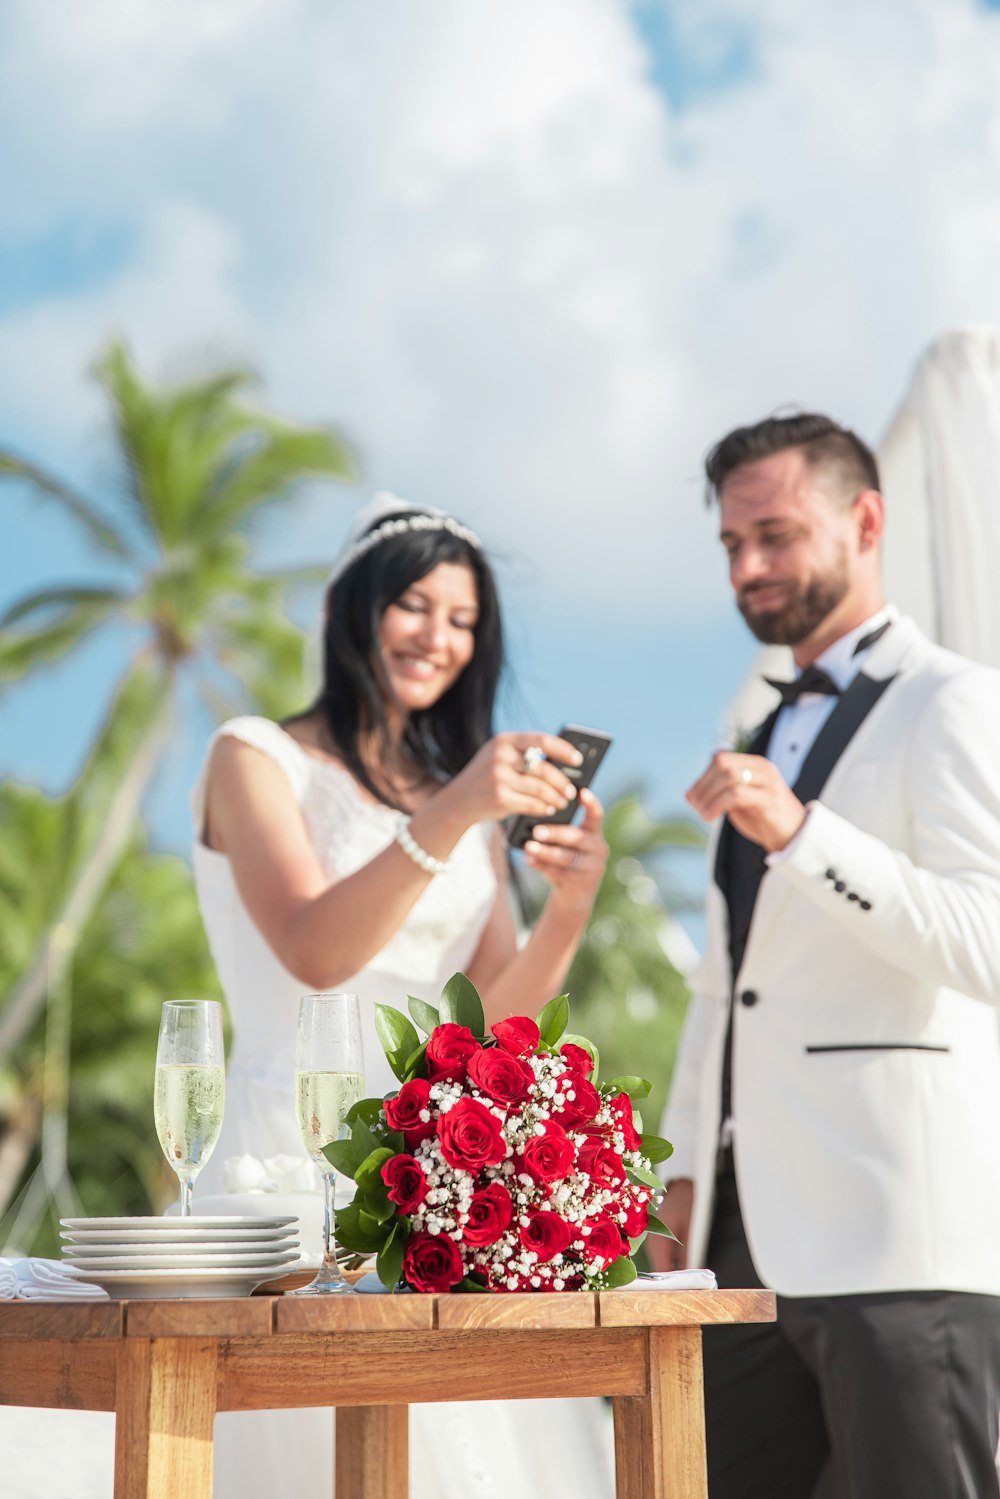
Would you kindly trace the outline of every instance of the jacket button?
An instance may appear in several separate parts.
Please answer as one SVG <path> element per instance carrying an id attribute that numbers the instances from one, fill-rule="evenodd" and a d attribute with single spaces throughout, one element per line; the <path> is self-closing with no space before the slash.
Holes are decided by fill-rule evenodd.
<path id="1" fill-rule="evenodd" d="M 828 868 L 825 872 L 825 878 L 832 881 L 837 879 L 837 872 L 832 868 Z"/>
<path id="2" fill-rule="evenodd" d="M 744 1006 L 751 1007 L 757 1003 L 758 997 L 757 992 L 753 990 L 744 990 L 740 996 L 740 1001 Z"/>
<path id="3" fill-rule="evenodd" d="M 847 889 L 845 881 L 837 880 L 834 884 L 834 888 L 837 893 L 842 893 Z"/>
<path id="4" fill-rule="evenodd" d="M 859 900 L 859 908 L 864 911 L 869 911 L 872 907 L 872 902 L 865 900 Z"/>
<path id="5" fill-rule="evenodd" d="M 852 892 L 848 892 L 847 898 L 849 902 L 857 902 L 860 900 L 860 896 L 856 892 L 850 891 Z"/>

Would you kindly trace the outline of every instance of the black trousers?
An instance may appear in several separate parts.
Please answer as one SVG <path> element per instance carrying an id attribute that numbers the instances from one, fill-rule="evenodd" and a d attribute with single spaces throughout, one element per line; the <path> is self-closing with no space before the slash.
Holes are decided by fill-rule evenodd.
<path id="1" fill-rule="evenodd" d="M 705 1399 L 710 1499 L 996 1499 L 1000 1492 L 995 1464 L 1000 1406 L 1000 1298 L 952 1292 L 897 1292 L 818 1298 L 779 1298 L 776 1324 L 704 1330 Z M 723 1288 L 760 1286 L 747 1246 L 729 1152 L 724 1154 L 707 1260 Z"/>

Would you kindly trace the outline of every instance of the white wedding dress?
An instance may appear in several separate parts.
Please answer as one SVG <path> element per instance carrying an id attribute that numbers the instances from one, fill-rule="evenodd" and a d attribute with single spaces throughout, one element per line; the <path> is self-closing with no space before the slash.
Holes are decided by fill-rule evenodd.
<path id="1" fill-rule="evenodd" d="M 294 1044 L 298 1003 L 305 987 L 282 966 L 255 927 L 240 898 L 227 858 L 200 841 L 204 818 L 204 771 L 193 795 L 196 830 L 194 867 L 201 912 L 234 1027 L 221 1138 L 199 1181 L 197 1196 L 222 1191 L 222 1168 L 227 1158 L 245 1153 L 262 1160 L 281 1154 L 305 1156 L 293 1104 Z M 411 1493 L 414 1499 L 549 1499 L 553 1493 L 572 1493 L 575 1499 L 609 1499 L 614 1490 L 611 1415 L 604 1401 L 589 1400 L 435 1404 L 410 1408 Z M 447 873 L 434 878 L 387 946 L 361 972 L 338 987 L 360 995 L 367 1095 L 380 1095 L 397 1086 L 376 1036 L 373 1007 L 383 1001 L 405 1010 L 407 994 L 437 1003 L 443 983 L 472 960 L 497 893 L 485 828 L 477 826 L 464 835 L 451 856 Z M 398 813 L 371 801 L 342 767 L 309 754 L 275 723 L 254 716 L 223 724 L 214 737 L 233 735 L 267 754 L 285 771 L 323 871 L 331 878 L 345 877 L 369 861 L 393 841 Z M 328 1410 L 222 1414 L 216 1421 L 216 1499 L 329 1499 L 333 1481 L 332 1419 Z"/>

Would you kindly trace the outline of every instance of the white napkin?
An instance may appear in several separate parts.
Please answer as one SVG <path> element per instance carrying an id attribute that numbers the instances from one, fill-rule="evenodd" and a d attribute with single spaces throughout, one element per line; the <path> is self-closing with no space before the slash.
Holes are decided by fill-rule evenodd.
<path id="1" fill-rule="evenodd" d="M 78 1299 L 84 1300 L 107 1299 L 107 1292 L 97 1285 L 80 1280 L 58 1261 L 32 1257 L 23 1259 L 0 1259 L 0 1299 L 7 1300 L 17 1299 L 31 1301 Z"/>
<path id="2" fill-rule="evenodd" d="M 633 1284 L 636 1289 L 677 1291 L 690 1290 L 713 1290 L 718 1288 L 715 1274 L 707 1269 L 693 1269 L 659 1272 L 642 1272 Z"/>
<path id="3" fill-rule="evenodd" d="M 321 1180 L 318 1170 L 309 1158 L 282 1154 L 263 1160 L 246 1154 L 227 1158 L 223 1165 L 223 1176 L 226 1192 L 232 1194 L 255 1193 L 321 1192 Z"/>

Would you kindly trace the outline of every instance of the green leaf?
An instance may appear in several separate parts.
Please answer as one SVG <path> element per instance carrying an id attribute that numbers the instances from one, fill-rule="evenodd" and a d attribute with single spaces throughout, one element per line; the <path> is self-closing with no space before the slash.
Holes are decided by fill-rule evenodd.
<path id="1" fill-rule="evenodd" d="M 604 1288 L 610 1289 L 626 1285 L 634 1281 L 638 1274 L 634 1263 L 628 1256 L 622 1256 L 613 1263 L 602 1276 Z"/>
<path id="2" fill-rule="evenodd" d="M 380 1181 L 368 1190 L 362 1190 L 359 1186 L 359 1207 L 362 1213 L 373 1219 L 381 1226 L 396 1217 L 396 1206 L 389 1200 L 387 1187 Z"/>
<path id="3" fill-rule="evenodd" d="M 323 1148 L 326 1156 L 335 1169 L 352 1178 L 357 1170 L 370 1155 L 381 1146 L 382 1142 L 374 1136 L 366 1124 L 359 1120 L 353 1124 L 350 1139 L 331 1142 Z"/>
<path id="4" fill-rule="evenodd" d="M 375 1004 L 376 1031 L 393 1072 L 401 1081 L 405 1080 L 406 1060 L 421 1044 L 415 1028 L 403 1013 L 389 1005 Z"/>
<path id="5" fill-rule="evenodd" d="M 652 1089 L 652 1084 L 647 1080 L 637 1076 L 628 1075 L 615 1078 L 605 1085 L 606 1089 L 617 1094 L 625 1093 L 634 1098 L 643 1098 L 649 1095 Z"/>
<path id="6" fill-rule="evenodd" d="M 352 1125 L 356 1122 L 361 1122 L 373 1130 L 379 1123 L 379 1117 L 383 1107 L 383 1100 L 375 1098 L 364 1098 L 359 1100 L 350 1108 L 345 1116 L 345 1123 Z"/>
<path id="7" fill-rule="evenodd" d="M 421 1072 L 427 1046 L 427 1042 L 423 1042 L 406 1060 L 403 1067 L 403 1081 L 409 1081 Z"/>
<path id="8" fill-rule="evenodd" d="M 418 1027 L 427 1035 L 441 1022 L 438 1010 L 423 1000 L 409 995 L 407 1003 L 410 1014 Z"/>
<path id="9" fill-rule="evenodd" d="M 403 1258 L 408 1235 L 407 1227 L 403 1221 L 397 1220 L 390 1234 L 378 1254 L 376 1262 L 376 1269 L 379 1279 L 389 1292 L 395 1292 L 401 1280 Z"/>
<path id="10" fill-rule="evenodd" d="M 365 1213 L 357 1198 L 349 1204 L 336 1212 L 336 1239 L 339 1246 L 365 1255 L 377 1252 L 382 1247 L 389 1233 L 369 1214 Z"/>
<path id="11" fill-rule="evenodd" d="M 484 1281 L 472 1275 L 463 1278 L 456 1289 L 462 1292 L 478 1293 L 482 1293 L 486 1292 L 487 1288 Z"/>
<path id="12" fill-rule="evenodd" d="M 542 1043 L 551 1048 L 555 1047 L 564 1033 L 569 1020 L 569 1006 L 568 995 L 565 994 L 552 999 L 544 1005 L 537 1018 Z"/>
<path id="13" fill-rule="evenodd" d="M 681 1242 L 673 1232 L 657 1217 L 653 1213 L 648 1213 L 647 1232 L 652 1234 L 665 1236 L 679 1243 Z"/>
<path id="14" fill-rule="evenodd" d="M 641 1137 L 642 1144 L 641 1149 L 643 1155 L 654 1165 L 667 1159 L 673 1154 L 673 1147 L 671 1143 L 662 1137 L 649 1133 L 644 1133 Z"/>
<path id="15" fill-rule="evenodd" d="M 571 1044 L 580 1048 L 587 1052 L 592 1058 L 593 1066 L 589 1076 L 589 1081 L 596 1082 L 600 1064 L 600 1053 L 595 1044 L 585 1037 L 567 1032 L 563 1034 L 560 1040 L 560 1046 Z"/>
<path id="16" fill-rule="evenodd" d="M 642 1168 L 630 1165 L 626 1167 L 627 1174 L 632 1180 L 653 1188 L 658 1191 L 664 1191 L 664 1183 L 652 1173 Z"/>
<path id="17" fill-rule="evenodd" d="M 440 1018 L 442 1023 L 453 1023 L 466 1026 L 476 1039 L 482 1040 L 485 1035 L 485 1018 L 481 999 L 474 985 L 464 974 L 459 972 L 453 975 L 445 985 L 441 995 Z"/>
<path id="18" fill-rule="evenodd" d="M 373 1189 L 380 1189 L 385 1187 L 381 1174 L 381 1169 L 385 1162 L 392 1158 L 394 1153 L 391 1149 L 384 1147 L 379 1147 L 368 1156 L 355 1171 L 354 1179 L 360 1189 L 367 1193 Z"/>

